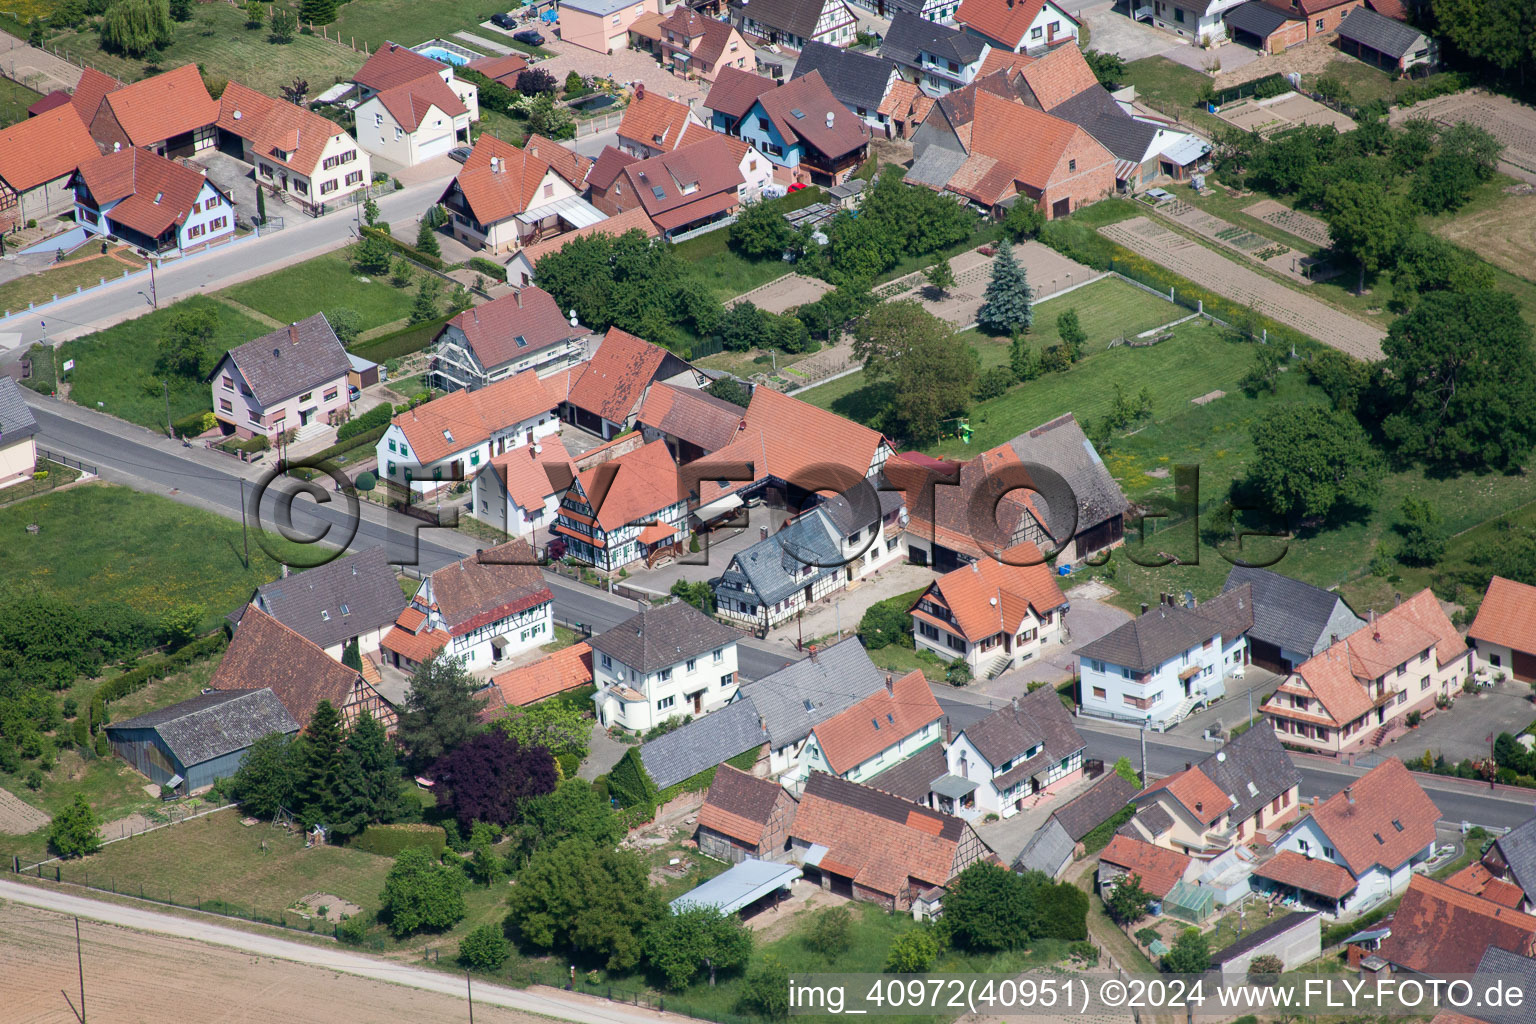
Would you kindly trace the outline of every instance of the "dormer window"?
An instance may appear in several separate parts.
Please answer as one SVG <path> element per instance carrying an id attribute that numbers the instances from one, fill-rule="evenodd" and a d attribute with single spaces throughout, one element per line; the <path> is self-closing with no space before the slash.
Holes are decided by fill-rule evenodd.
<path id="1" fill-rule="evenodd" d="M 321 610 L 322 621 L 330 621 L 330 616 L 328 610 Z"/>

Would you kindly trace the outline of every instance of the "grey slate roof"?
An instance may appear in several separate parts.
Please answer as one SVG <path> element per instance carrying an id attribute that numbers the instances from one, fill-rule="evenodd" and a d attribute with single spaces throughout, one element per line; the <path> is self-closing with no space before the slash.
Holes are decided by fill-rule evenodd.
<path id="1" fill-rule="evenodd" d="M 1043 465 L 1060 474 L 1071 488 L 1078 505 L 1076 531 L 1080 533 L 1124 513 L 1129 507 L 1129 503 L 1072 414 L 1068 413 L 1014 438 L 1009 443 L 1022 462 Z M 1052 535 L 1061 538 L 1068 521 L 1064 511 L 1047 508 L 1045 513 Z M 1035 501 L 1040 504 L 1044 496 L 1036 494 Z"/>
<path id="2" fill-rule="evenodd" d="M 1082 840 L 1087 834 L 1127 806 L 1138 791 L 1136 786 L 1110 770 L 1088 790 L 1054 812 L 1053 818 L 1058 821 L 1074 842 Z"/>
<path id="3" fill-rule="evenodd" d="M 890 27 L 882 39 L 880 49 L 881 55 L 904 64 L 917 65 L 920 53 L 925 52 L 965 66 L 981 58 L 985 45 L 980 38 L 952 27 L 936 23 L 901 9 L 892 18 Z"/>
<path id="4" fill-rule="evenodd" d="M 827 512 L 819 507 L 798 517 L 778 532 L 736 554 L 720 579 L 737 583 L 745 579 L 761 603 L 771 605 L 783 600 L 802 588 L 841 570 L 842 556 L 841 541 Z M 813 569 L 809 575 L 802 573 L 807 567 Z"/>
<path id="5" fill-rule="evenodd" d="M 1223 13 L 1223 18 L 1227 25 L 1266 38 L 1289 20 L 1284 13 L 1261 0 L 1250 0 Z"/>
<path id="6" fill-rule="evenodd" d="M 1136 821 L 1143 825 L 1154 838 L 1162 835 L 1175 824 L 1171 814 L 1158 803 L 1149 803 L 1140 807 L 1134 816 Z M 1128 822 L 1118 832 L 1137 838 L 1142 838 L 1132 824 Z"/>
<path id="7" fill-rule="evenodd" d="M 1265 569 L 1233 566 L 1223 587 L 1225 592 L 1245 584 L 1251 585 L 1253 602 L 1253 624 L 1249 632 L 1252 637 L 1289 650 L 1317 654 L 1331 643 L 1329 624 L 1332 619 L 1340 639 L 1366 623 L 1350 609 L 1339 595 Z"/>
<path id="8" fill-rule="evenodd" d="M 967 153 L 931 143 L 916 158 L 903 180 L 932 186 L 942 190 L 968 158 Z"/>
<path id="9" fill-rule="evenodd" d="M 756 681 L 741 685 L 738 701 L 749 698 L 767 725 L 769 740 L 775 750 L 803 740 L 815 726 L 884 687 L 885 673 L 875 666 L 857 637 L 850 637 L 818 651 L 815 657 L 804 658 Z"/>
<path id="10" fill-rule="evenodd" d="M 1140 672 L 1152 671 L 1165 662 L 1221 633 L 1221 626 L 1216 620 L 1184 607 L 1160 605 L 1080 648 L 1077 653 L 1082 658 L 1093 659 Z"/>
<path id="11" fill-rule="evenodd" d="M 1314 912 L 1289 912 L 1281 914 L 1263 927 L 1247 933 L 1230 945 L 1211 955 L 1212 967 L 1219 968 L 1278 936 L 1295 929 L 1306 928 L 1321 929 L 1320 913 Z"/>
<path id="12" fill-rule="evenodd" d="M 946 774 L 948 770 L 942 743 L 935 741 L 917 750 L 909 757 L 863 781 L 866 785 L 916 803 L 926 803 L 933 781 Z"/>
<path id="13" fill-rule="evenodd" d="M 1155 126 L 1131 117 L 1107 91 L 1100 87 L 1087 89 L 1049 111 L 1050 115 L 1080 126 L 1118 159 L 1139 163 L 1145 158 L 1158 130 Z"/>
<path id="14" fill-rule="evenodd" d="M 1507 950 L 1495 945 L 1490 945 L 1477 966 L 1475 974 L 1487 977 L 1490 985 L 1494 978 L 1501 979 L 1506 987 L 1516 985 L 1525 993 L 1536 991 L 1536 960 Z M 1520 1006 L 1484 1007 L 1476 1009 L 1476 1020 L 1485 1021 L 1489 1024 L 1536 1024 L 1536 1005 L 1527 997 Z M 1479 983 L 1480 990 L 1486 990 L 1488 985 Z"/>
<path id="15" fill-rule="evenodd" d="M 589 641 L 592 648 L 639 672 L 650 673 L 676 664 L 690 657 L 736 642 L 744 634 L 707 616 L 686 602 L 674 601 L 664 606 L 648 608 Z"/>
<path id="16" fill-rule="evenodd" d="M 1521 887 L 1529 900 L 1536 902 L 1536 816 L 1517 826 L 1496 840 L 1496 845 L 1517 885 Z"/>
<path id="17" fill-rule="evenodd" d="M 805 39 L 811 39 L 815 34 L 815 29 L 824 5 L 822 0 L 753 0 L 748 4 L 733 0 L 730 5 L 731 12 L 737 17 L 748 16 L 762 25 L 790 32 Z"/>
<path id="18" fill-rule="evenodd" d="M 1230 797 L 1234 797 L 1231 814 L 1233 820 L 1245 819 L 1300 782 L 1300 775 L 1294 764 L 1279 742 L 1270 723 L 1262 721 L 1199 763 L 1197 767 Z"/>
<path id="19" fill-rule="evenodd" d="M 1053 816 L 1033 836 L 1014 861 L 1013 869 L 1021 871 L 1036 870 L 1055 878 L 1072 858 L 1075 851 L 1075 842 L 1068 834 L 1059 821 Z"/>
<path id="20" fill-rule="evenodd" d="M 798 57 L 791 80 L 818 70 L 835 98 L 846 106 L 864 109 L 872 114 L 884 99 L 893 69 L 892 61 L 819 42 L 812 41 L 807 44 Z"/>
<path id="21" fill-rule="evenodd" d="M 1076 729 L 1057 692 L 1051 686 L 1043 686 L 1017 699 L 1017 706 L 1007 705 L 964 730 L 965 734 L 994 767 L 1020 756 L 1038 742 L 1041 746 L 1035 756 L 1014 765 L 1011 769 L 991 780 L 995 788 L 1003 790 L 1069 757 L 1086 746 L 1086 742 Z"/>
<path id="22" fill-rule="evenodd" d="M 190 767 L 234 751 L 242 750 L 269 733 L 295 734 L 300 727 L 270 688 L 259 689 L 215 691 L 108 726 L 109 730 L 153 729 L 158 733 L 183 767 Z"/>
<path id="23" fill-rule="evenodd" d="M 664 789 L 717 765 L 766 741 L 756 708 L 751 701 L 738 699 L 722 708 L 642 745 L 640 754 L 643 765 L 659 788 Z"/>
<path id="24" fill-rule="evenodd" d="M 827 498 L 817 507 L 824 510 L 833 526 L 844 537 L 850 537 L 855 533 L 878 521 L 904 503 L 902 492 L 895 490 L 878 490 L 860 487 L 854 490 L 851 497 L 840 494 Z"/>
<path id="25" fill-rule="evenodd" d="M 35 417 L 25 402 L 19 385 L 11 377 L 0 375 L 0 444 L 9 444 L 37 434 L 38 426 Z"/>
<path id="26" fill-rule="evenodd" d="M 1350 12 L 1342 19 L 1337 30 L 1339 36 L 1399 59 L 1409 53 L 1418 43 L 1422 36 L 1419 31 L 1401 22 L 1361 6 Z"/>
<path id="27" fill-rule="evenodd" d="M 225 357 L 234 361 L 245 381 L 261 404 L 268 407 L 339 377 L 344 377 L 351 367 L 347 354 L 322 312 L 229 350 Z M 213 373 L 219 374 L 223 360 Z"/>
<path id="28" fill-rule="evenodd" d="M 408 603 L 382 546 L 370 548 L 257 588 L 252 601 L 283 624 L 323 649 L 393 622 Z"/>

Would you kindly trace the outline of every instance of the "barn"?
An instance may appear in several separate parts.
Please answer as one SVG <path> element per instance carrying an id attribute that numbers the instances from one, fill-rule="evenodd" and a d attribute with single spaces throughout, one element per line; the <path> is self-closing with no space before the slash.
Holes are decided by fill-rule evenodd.
<path id="1" fill-rule="evenodd" d="M 107 726 L 107 738 L 112 751 L 154 782 L 186 796 L 207 788 L 218 780 L 234 774 L 252 743 L 269 733 L 295 734 L 300 728 L 270 688 L 263 689 L 211 691 L 182 702 Z"/>

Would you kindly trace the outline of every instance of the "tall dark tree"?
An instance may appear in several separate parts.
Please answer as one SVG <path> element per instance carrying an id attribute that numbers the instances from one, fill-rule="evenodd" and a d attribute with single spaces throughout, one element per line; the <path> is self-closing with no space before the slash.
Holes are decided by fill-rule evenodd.
<path id="1" fill-rule="evenodd" d="M 344 736 L 339 713 L 328 700 L 321 700 L 317 706 L 298 743 L 293 810 L 300 823 L 307 827 L 317 824 L 329 825 L 340 808 L 342 778 L 347 769 Z"/>
<path id="2" fill-rule="evenodd" d="M 463 829 L 467 830 L 477 821 L 505 826 L 515 820 L 520 800 L 554 791 L 558 779 L 553 756 L 545 747 L 522 745 L 498 729 L 478 735 L 454 749 L 433 765 L 431 769 L 440 805 L 451 811 Z"/>
<path id="3" fill-rule="evenodd" d="M 600 848 L 587 841 L 573 839 L 537 851 L 520 874 L 509 898 L 508 926 L 523 945 L 531 949 L 573 953 L 602 961 L 609 970 L 629 970 L 639 963 L 643 953 L 642 934 L 665 910 L 650 881 L 645 863 L 633 852 Z"/>
<path id="4" fill-rule="evenodd" d="M 1367 506 L 1378 492 L 1383 468 L 1357 420 L 1322 404 L 1281 407 L 1255 423 L 1251 428 L 1256 450 L 1249 480 L 1271 509 L 1277 515 L 1323 519 L 1341 508 Z"/>
<path id="5" fill-rule="evenodd" d="M 422 769 L 467 740 L 478 731 L 479 704 L 474 696 L 478 684 L 458 660 L 445 652 L 440 652 L 421 664 L 413 675 L 399 723 L 398 736 L 408 752 L 412 769 Z"/>
<path id="6" fill-rule="evenodd" d="M 1382 423 L 1383 434 L 1400 455 L 1446 469 L 1488 467 L 1505 470 L 1520 465 L 1536 442 L 1536 356 L 1532 349 L 1532 332 L 1513 296 L 1499 290 L 1470 293 L 1437 292 L 1424 296 L 1412 310 L 1392 324 L 1384 344 L 1389 411 Z"/>
<path id="7" fill-rule="evenodd" d="M 964 413 L 972 393 L 977 370 L 974 354 L 946 323 L 924 310 L 914 299 L 880 304 L 855 324 L 854 354 L 864 362 L 867 377 L 872 381 L 889 380 L 894 384 L 885 429 L 923 447 L 936 440 L 944 420 Z"/>
<path id="8" fill-rule="evenodd" d="M 977 313 L 978 326 L 983 330 L 998 336 L 1006 336 L 1018 332 L 1026 332 L 1031 328 L 1033 320 L 1033 293 L 1028 283 L 1026 271 L 1016 260 L 1008 243 L 1004 242 L 999 244 L 992 268 L 991 277 L 983 295 L 983 302 Z"/>
<path id="9" fill-rule="evenodd" d="M 345 762 L 338 788 L 336 820 L 340 824 L 342 836 L 356 834 L 364 825 L 375 822 L 388 823 L 398 820 L 403 811 L 401 782 L 393 745 L 376 719 L 365 711 L 347 733 L 344 746 Z"/>
<path id="10" fill-rule="evenodd" d="M 292 810 L 297 771 L 297 747 L 289 737 L 280 733 L 271 733 L 253 742 L 232 779 L 232 794 L 246 813 L 258 818 L 273 819 L 283 809 Z"/>

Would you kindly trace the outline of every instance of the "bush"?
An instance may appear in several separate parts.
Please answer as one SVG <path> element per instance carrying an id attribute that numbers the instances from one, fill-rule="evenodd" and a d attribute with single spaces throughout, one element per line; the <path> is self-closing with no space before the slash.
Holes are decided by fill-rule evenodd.
<path id="1" fill-rule="evenodd" d="M 366 936 L 369 921 L 361 914 L 348 917 L 339 924 L 336 930 L 336 936 L 341 942 L 351 945 L 360 945 Z"/>
<path id="2" fill-rule="evenodd" d="M 1017 381 L 1010 366 L 1002 365 L 989 368 L 981 373 L 977 378 L 973 394 L 979 402 L 1002 396 Z"/>
<path id="3" fill-rule="evenodd" d="M 385 888 L 380 895 L 381 916 L 386 916 L 392 933 L 399 939 L 421 930 L 445 931 L 463 918 L 466 912 L 464 891 L 469 882 L 461 869 L 438 863 L 422 848 L 408 848 L 397 857 L 386 878 Z"/>
<path id="4" fill-rule="evenodd" d="M 218 422 L 211 409 L 200 412 L 191 414 L 173 422 L 172 427 L 175 436 L 184 438 L 198 436 L 214 428 Z"/>
<path id="5" fill-rule="evenodd" d="M 900 935 L 891 944 L 883 968 L 887 973 L 926 973 L 931 969 L 939 954 L 939 945 L 930 930 L 919 928 Z"/>
<path id="6" fill-rule="evenodd" d="M 805 934 L 806 946 L 829 961 L 848 951 L 852 944 L 852 916 L 846 905 L 823 908 L 815 914 Z"/>
<path id="7" fill-rule="evenodd" d="M 867 649 L 876 650 L 892 644 L 910 649 L 914 648 L 910 609 L 926 588 L 883 600 L 870 606 L 861 618 L 857 630 L 860 641 Z"/>
<path id="8" fill-rule="evenodd" d="M 168 677 L 184 669 L 194 662 L 223 650 L 227 643 L 225 635 L 220 632 L 190 642 L 173 653 L 153 656 L 142 660 L 133 668 L 103 683 L 97 690 L 96 697 L 106 704 L 137 691 L 150 682 Z"/>
<path id="9" fill-rule="evenodd" d="M 1097 965 L 1100 959 L 1100 953 L 1098 947 L 1089 941 L 1079 941 L 1069 944 L 1068 955 L 1080 961 L 1089 966 Z"/>
<path id="10" fill-rule="evenodd" d="M 447 846 L 447 838 L 444 829 L 440 825 L 418 824 L 379 824 L 369 825 L 347 845 L 362 851 L 392 858 L 409 849 L 417 848 L 425 850 L 435 859 L 441 858 Z"/>
<path id="11" fill-rule="evenodd" d="M 494 924 L 487 923 L 476 928 L 459 943 L 458 961 L 468 969 L 483 971 L 495 971 L 502 967 L 510 953 L 510 946 L 500 927 Z"/>
<path id="12" fill-rule="evenodd" d="M 1143 946 L 1150 946 L 1152 942 L 1158 940 L 1160 936 L 1156 929 L 1148 927 L 1136 930 L 1135 937 Z"/>
<path id="13" fill-rule="evenodd" d="M 372 472 L 366 471 L 358 475 L 354 483 L 355 488 L 360 491 L 367 492 L 373 491 L 377 485 L 377 479 Z"/>
<path id="14" fill-rule="evenodd" d="M 437 270 L 443 269 L 445 263 L 439 256 L 424 252 L 418 248 L 395 239 L 388 231 L 376 226 L 364 226 L 360 229 L 365 238 L 373 238 L 385 243 L 395 250 L 419 263 Z"/>
<path id="15" fill-rule="evenodd" d="M 506 269 L 493 261 L 483 257 L 475 256 L 468 261 L 468 267 L 499 282 L 506 281 Z"/>
<path id="16" fill-rule="evenodd" d="M 387 426 L 392 416 L 393 410 L 387 401 L 342 424 L 337 430 L 337 441 L 345 441 L 380 426 Z"/>

